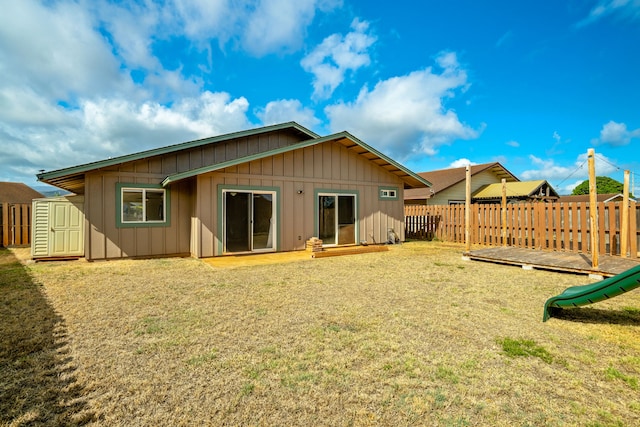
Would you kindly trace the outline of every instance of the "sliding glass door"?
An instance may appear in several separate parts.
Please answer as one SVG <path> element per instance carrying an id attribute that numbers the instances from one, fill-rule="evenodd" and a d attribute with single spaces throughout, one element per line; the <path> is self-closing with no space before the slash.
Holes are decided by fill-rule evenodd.
<path id="1" fill-rule="evenodd" d="M 352 194 L 318 194 L 318 237 L 322 240 L 324 245 L 333 245 L 356 244 L 356 196 Z"/>
<path id="2" fill-rule="evenodd" d="M 231 253 L 273 251 L 275 247 L 274 241 L 275 233 L 275 192 L 223 190 L 223 229 L 224 253 Z"/>

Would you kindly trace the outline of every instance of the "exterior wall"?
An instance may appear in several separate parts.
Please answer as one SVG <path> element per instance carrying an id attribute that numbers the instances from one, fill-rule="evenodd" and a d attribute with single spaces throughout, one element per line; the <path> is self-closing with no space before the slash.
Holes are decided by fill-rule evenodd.
<path id="1" fill-rule="evenodd" d="M 383 242 L 387 241 L 387 230 L 392 227 L 399 237 L 404 241 L 403 180 L 337 143 L 328 142 L 176 182 L 166 187 L 170 194 L 170 222 L 165 226 L 120 227 L 117 222 L 117 184 L 158 184 L 168 175 L 298 143 L 307 136 L 280 131 L 199 147 L 94 171 L 85 175 L 85 257 L 90 260 L 190 254 L 199 257 L 219 256 L 222 250 L 220 189 L 225 186 L 259 189 L 267 187 L 278 191 L 277 250 L 283 251 L 304 249 L 306 240 L 317 234 L 315 200 L 317 191 L 350 192 L 357 194 L 357 220 L 356 241 Z M 398 198 L 393 200 L 379 200 L 380 187 L 397 189 Z"/>
<path id="2" fill-rule="evenodd" d="M 85 177 L 85 215 L 87 219 L 87 228 L 85 232 L 85 257 L 90 260 L 167 255 L 190 254 L 190 228 L 189 219 L 192 213 L 193 199 L 192 189 L 189 180 L 169 188 L 170 194 L 169 215 L 170 221 L 168 226 L 118 227 L 116 219 L 116 183 L 133 184 L 157 184 L 163 179 L 164 175 L 153 176 L 148 174 L 139 177 L 134 173 L 107 172 L 90 174 Z"/>
<path id="3" fill-rule="evenodd" d="M 435 195 L 428 199 L 427 204 L 430 205 L 447 205 L 453 201 L 460 201 L 464 204 L 466 197 L 466 185 L 465 180 L 442 191 L 435 194 Z M 471 176 L 471 193 L 472 193 L 484 185 L 498 183 L 502 180 L 489 171 L 484 171 Z"/>
<path id="4" fill-rule="evenodd" d="M 186 180 L 168 186 L 170 194 L 170 225 L 164 226 L 118 227 L 116 219 L 116 187 L 117 183 L 130 184 L 158 184 L 168 175 L 216 163 L 232 160 L 238 157 L 287 146 L 299 142 L 307 137 L 284 130 L 202 146 L 161 156 L 152 157 L 88 173 L 85 177 L 85 213 L 87 226 L 85 232 L 85 257 L 90 260 L 168 255 L 197 254 L 195 244 L 198 239 L 195 233 L 200 220 L 194 216 L 196 201 L 195 193 L 196 187 L 195 179 Z"/>
<path id="5" fill-rule="evenodd" d="M 337 143 L 324 143 L 219 171 L 202 175 L 197 178 L 197 191 L 194 224 L 197 228 L 192 247 L 193 255 L 200 257 L 221 255 L 222 247 L 220 190 L 226 186 L 254 189 L 278 189 L 279 218 L 276 218 L 277 230 L 277 249 L 283 251 L 304 249 L 306 240 L 317 234 L 315 199 L 317 191 L 350 192 L 357 194 L 357 241 L 380 242 L 387 241 L 387 228 L 393 228 L 400 238 L 404 240 L 403 183 L 399 178 Z M 398 188 L 398 200 L 379 200 L 379 187 Z"/>

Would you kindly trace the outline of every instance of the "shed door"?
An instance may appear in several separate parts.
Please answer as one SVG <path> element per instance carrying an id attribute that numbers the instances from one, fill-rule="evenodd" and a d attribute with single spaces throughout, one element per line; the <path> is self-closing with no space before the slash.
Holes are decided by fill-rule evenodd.
<path id="1" fill-rule="evenodd" d="M 50 227 L 49 256 L 84 256 L 84 238 L 83 234 L 84 224 L 83 214 L 79 208 L 73 204 L 67 201 L 52 201 L 50 208 L 50 217 L 49 221 Z"/>

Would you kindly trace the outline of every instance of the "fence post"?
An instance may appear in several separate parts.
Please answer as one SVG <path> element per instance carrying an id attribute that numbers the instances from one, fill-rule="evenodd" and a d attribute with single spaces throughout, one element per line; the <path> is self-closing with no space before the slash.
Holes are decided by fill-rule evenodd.
<path id="1" fill-rule="evenodd" d="M 621 206 L 621 222 L 620 227 L 621 231 L 620 236 L 620 253 L 621 257 L 627 257 L 627 253 L 629 237 L 629 209 L 630 211 L 629 202 L 629 179 L 630 173 L 629 169 L 624 171 L 623 194 L 623 202 Z"/>
<path id="2" fill-rule="evenodd" d="M 9 217 L 10 213 L 9 212 L 9 205 L 6 201 L 2 205 L 2 246 L 7 247 L 9 246 L 9 224 L 10 226 Z"/>

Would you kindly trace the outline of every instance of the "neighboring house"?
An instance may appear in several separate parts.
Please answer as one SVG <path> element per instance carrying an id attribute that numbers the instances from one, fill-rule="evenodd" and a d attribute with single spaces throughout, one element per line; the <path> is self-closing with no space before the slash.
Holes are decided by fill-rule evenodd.
<path id="1" fill-rule="evenodd" d="M 622 202 L 624 197 L 621 193 L 611 193 L 607 194 L 596 194 L 596 201 L 599 202 L 609 203 L 610 202 Z M 590 203 L 590 195 L 586 195 L 574 195 L 560 196 L 557 202 L 566 203 L 574 202 Z M 629 201 L 637 201 L 635 198 L 629 197 Z"/>
<path id="2" fill-rule="evenodd" d="M 505 186 L 507 203 L 528 202 L 540 201 L 549 202 L 557 201 L 559 197 L 557 193 L 546 180 L 535 180 L 533 181 L 506 182 Z M 472 203 L 495 203 L 500 204 L 502 200 L 503 188 L 502 183 L 496 183 L 483 186 L 472 193 Z"/>
<path id="3" fill-rule="evenodd" d="M 45 197 L 42 194 L 23 183 L 7 182 L 0 182 L 0 203 L 19 204 L 31 204 L 33 199 Z"/>
<path id="4" fill-rule="evenodd" d="M 386 242 L 389 229 L 393 229 L 404 241 L 404 219 L 403 198 L 405 189 L 426 188 L 430 183 L 345 131 L 322 137 L 293 122 L 281 124 L 193 141 L 39 174 L 38 180 L 82 196 L 84 223 L 84 257 L 91 260 L 137 257 L 184 255 L 207 257 L 229 254 L 300 250 L 304 249 L 306 240 L 315 236 L 323 240 L 324 245 L 358 244 L 363 241 Z"/>
<path id="5" fill-rule="evenodd" d="M 410 189 L 405 191 L 404 200 L 406 204 L 415 204 L 444 205 L 465 203 L 466 195 L 466 167 L 460 167 L 420 173 L 418 175 L 428 181 L 433 185 L 429 188 Z M 471 182 L 471 191 L 472 193 L 484 185 L 495 183 L 500 183 L 503 178 L 508 182 L 513 182 L 520 181 L 516 177 L 498 162 L 470 166 Z"/>

